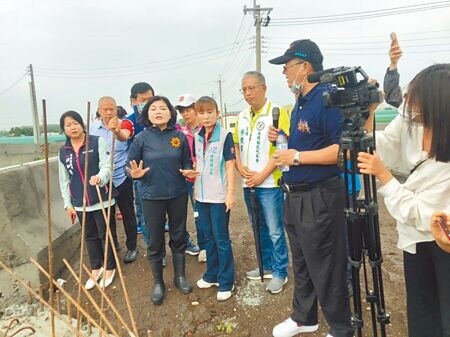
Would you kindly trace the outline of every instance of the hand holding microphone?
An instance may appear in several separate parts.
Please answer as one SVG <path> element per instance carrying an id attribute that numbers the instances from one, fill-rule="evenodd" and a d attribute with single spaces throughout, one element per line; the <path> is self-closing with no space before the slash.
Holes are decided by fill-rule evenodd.
<path id="1" fill-rule="evenodd" d="M 278 136 L 278 132 L 279 120 L 280 111 L 279 107 L 273 107 L 272 112 L 273 123 L 273 127 L 270 127 L 269 130 L 269 139 L 272 143 L 275 147 L 276 145 L 276 140 Z"/>

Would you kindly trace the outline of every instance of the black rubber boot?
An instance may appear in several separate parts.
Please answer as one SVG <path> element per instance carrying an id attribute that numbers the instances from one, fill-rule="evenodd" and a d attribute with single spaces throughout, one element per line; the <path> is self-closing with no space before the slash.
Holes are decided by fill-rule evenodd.
<path id="1" fill-rule="evenodd" d="M 165 287 L 163 279 L 163 267 L 161 261 L 153 261 L 151 262 L 150 262 L 153 275 L 154 283 L 154 284 L 151 297 L 154 305 L 161 305 L 164 299 Z"/>
<path id="2" fill-rule="evenodd" d="M 185 255 L 183 254 L 179 254 L 173 253 L 172 255 L 173 259 L 174 275 L 174 284 L 183 294 L 187 294 L 191 292 L 192 292 L 192 286 L 185 276 Z"/>

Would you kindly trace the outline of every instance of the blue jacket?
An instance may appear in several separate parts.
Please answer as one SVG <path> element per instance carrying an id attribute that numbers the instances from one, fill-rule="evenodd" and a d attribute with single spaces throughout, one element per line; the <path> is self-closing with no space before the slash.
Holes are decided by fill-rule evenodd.
<path id="1" fill-rule="evenodd" d="M 69 186 L 71 201 L 74 207 L 83 207 L 83 202 L 84 168 L 85 162 L 86 148 L 85 144 L 82 145 L 77 154 L 72 146 L 70 140 L 66 140 L 66 143 L 61 148 L 59 152 L 59 159 L 69 174 Z M 93 176 L 98 174 L 100 161 L 99 156 L 99 137 L 95 136 L 89 136 L 88 172 L 87 173 L 88 179 Z M 86 200 L 88 207 L 99 203 L 98 195 L 95 186 L 91 186 L 88 181 Z M 103 201 L 108 200 L 108 184 L 103 185 L 100 189 Z"/>
<path id="2" fill-rule="evenodd" d="M 143 168 L 149 167 L 150 169 L 141 179 L 142 183 L 142 187 L 141 191 L 143 199 L 156 200 L 163 200 L 175 198 L 187 192 L 186 187 L 186 180 L 179 171 L 181 169 L 192 169 L 192 163 L 188 141 L 185 135 L 180 131 L 176 130 L 174 126 L 170 126 L 162 131 L 157 127 L 148 127 L 136 136 L 130 147 L 128 157 L 128 162 L 135 160 L 138 165 L 141 160 L 143 161 Z"/>

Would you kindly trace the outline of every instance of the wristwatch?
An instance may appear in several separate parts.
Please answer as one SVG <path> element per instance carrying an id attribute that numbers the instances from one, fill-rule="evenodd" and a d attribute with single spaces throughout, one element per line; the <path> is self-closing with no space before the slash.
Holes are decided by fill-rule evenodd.
<path id="1" fill-rule="evenodd" d="M 294 156 L 293 161 L 293 165 L 295 166 L 299 166 L 300 164 L 300 153 L 301 152 L 297 151 Z"/>

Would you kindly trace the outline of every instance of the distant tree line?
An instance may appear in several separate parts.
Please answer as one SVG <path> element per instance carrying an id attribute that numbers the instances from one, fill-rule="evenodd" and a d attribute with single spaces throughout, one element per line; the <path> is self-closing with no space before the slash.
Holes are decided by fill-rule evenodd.
<path id="1" fill-rule="evenodd" d="M 27 136 L 33 136 L 33 130 L 32 126 L 23 126 L 19 127 L 12 127 L 8 132 L 4 131 L 0 133 L 1 135 L 12 136 L 10 137 Z M 49 133 L 61 133 L 60 129 L 58 124 L 48 124 L 47 129 Z M 43 133 L 43 128 L 41 125 L 40 130 L 40 132 Z"/>

